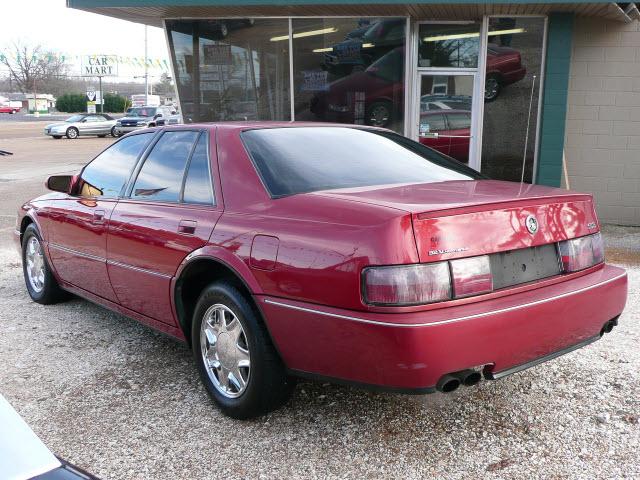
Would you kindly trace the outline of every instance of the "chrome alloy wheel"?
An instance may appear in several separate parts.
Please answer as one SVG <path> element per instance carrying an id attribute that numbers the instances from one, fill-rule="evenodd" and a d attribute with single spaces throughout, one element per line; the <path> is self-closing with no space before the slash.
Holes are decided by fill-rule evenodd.
<path id="1" fill-rule="evenodd" d="M 485 82 L 485 99 L 491 100 L 497 97 L 499 90 L 499 84 L 498 80 L 494 77 L 488 77 Z"/>
<path id="2" fill-rule="evenodd" d="M 383 105 L 376 105 L 371 111 L 369 115 L 369 121 L 371 126 L 382 127 L 386 126 L 389 121 L 390 114 L 388 108 Z"/>
<path id="3" fill-rule="evenodd" d="M 39 241 L 35 236 L 31 236 L 28 241 L 25 254 L 27 277 L 32 288 L 36 293 L 40 293 L 44 289 L 45 275 L 45 261 L 41 245 Z"/>
<path id="4" fill-rule="evenodd" d="M 202 359 L 208 375 L 216 389 L 224 396 L 230 398 L 237 398 L 246 390 L 250 376 L 250 355 L 247 338 L 241 323 L 234 313 L 227 306 L 220 304 L 215 304 L 208 308 L 204 315 L 200 331 L 200 343 Z"/>

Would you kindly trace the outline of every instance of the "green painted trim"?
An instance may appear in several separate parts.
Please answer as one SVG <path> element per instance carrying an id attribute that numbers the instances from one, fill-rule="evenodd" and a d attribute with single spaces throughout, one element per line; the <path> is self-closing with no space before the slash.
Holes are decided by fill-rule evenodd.
<path id="1" fill-rule="evenodd" d="M 548 21 L 548 28 L 545 65 L 544 88 L 541 116 L 540 140 L 536 177 L 536 183 L 546 185 L 560 187 L 562 178 L 562 159 L 565 133 L 570 64 L 574 21 L 574 13 L 550 13 Z"/>
<path id="2" fill-rule="evenodd" d="M 265 5 L 279 6 L 302 5 L 320 5 L 343 4 L 347 5 L 372 4 L 398 5 L 407 4 L 407 0 L 67 0 L 67 7 L 89 9 L 94 8 L 125 7 L 178 7 L 227 6 L 231 5 L 236 6 Z M 535 4 L 571 4 L 594 3 L 588 1 L 578 0 L 543 0 Z M 491 0 L 491 4 L 532 4 L 531 0 Z M 446 0 L 446 4 L 485 4 L 487 0 Z M 412 0 L 410 4 L 442 4 L 443 0 Z"/>

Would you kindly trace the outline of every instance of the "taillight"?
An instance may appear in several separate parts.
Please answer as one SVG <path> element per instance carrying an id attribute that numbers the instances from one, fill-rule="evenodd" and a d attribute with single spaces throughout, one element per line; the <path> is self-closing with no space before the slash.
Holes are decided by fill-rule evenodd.
<path id="1" fill-rule="evenodd" d="M 566 273 L 582 270 L 600 263 L 604 262 L 604 250 L 602 238 L 600 232 L 592 235 L 576 238 L 558 243 L 563 270 Z"/>
<path id="2" fill-rule="evenodd" d="M 425 304 L 451 299 L 451 283 L 448 262 L 440 262 L 428 264 L 400 266 L 374 267 L 366 268 L 363 272 L 363 294 L 365 302 L 373 305 L 401 306 Z"/>
<path id="3" fill-rule="evenodd" d="M 493 291 L 493 278 L 490 265 L 489 256 L 480 256 L 450 261 L 454 298 L 459 298 L 486 293 Z"/>

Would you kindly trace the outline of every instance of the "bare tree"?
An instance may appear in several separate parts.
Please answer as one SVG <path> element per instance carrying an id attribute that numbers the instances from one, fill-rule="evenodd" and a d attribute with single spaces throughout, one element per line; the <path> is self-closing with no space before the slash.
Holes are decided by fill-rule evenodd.
<path id="1" fill-rule="evenodd" d="M 67 73 L 67 65 L 64 58 L 50 51 L 45 50 L 41 45 L 32 46 L 18 42 L 5 49 L 6 54 L 0 56 L 0 64 L 4 65 L 8 70 L 10 79 L 19 90 L 23 93 L 35 93 L 37 89 L 41 90 L 47 83 L 60 78 Z"/>

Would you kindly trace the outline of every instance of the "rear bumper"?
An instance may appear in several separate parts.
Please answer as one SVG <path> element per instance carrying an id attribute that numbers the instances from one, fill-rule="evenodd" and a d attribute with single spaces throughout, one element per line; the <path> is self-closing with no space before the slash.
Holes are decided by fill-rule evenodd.
<path id="1" fill-rule="evenodd" d="M 503 73 L 503 84 L 508 85 L 517 82 L 521 80 L 525 77 L 526 73 L 526 68 L 522 67 L 517 69 L 509 72 Z"/>
<path id="2" fill-rule="evenodd" d="M 627 293 L 627 278 L 624 269 L 606 265 L 601 270 L 561 283 L 499 298 L 425 312 L 388 314 L 348 311 L 269 297 L 257 297 L 274 341 L 287 367 L 293 371 L 350 382 L 404 391 L 432 391 L 439 378 L 445 374 L 473 367 L 485 366 L 485 374 L 490 378 L 498 378 L 575 349 L 597 338 L 604 323 L 620 315 L 625 306 Z"/>

